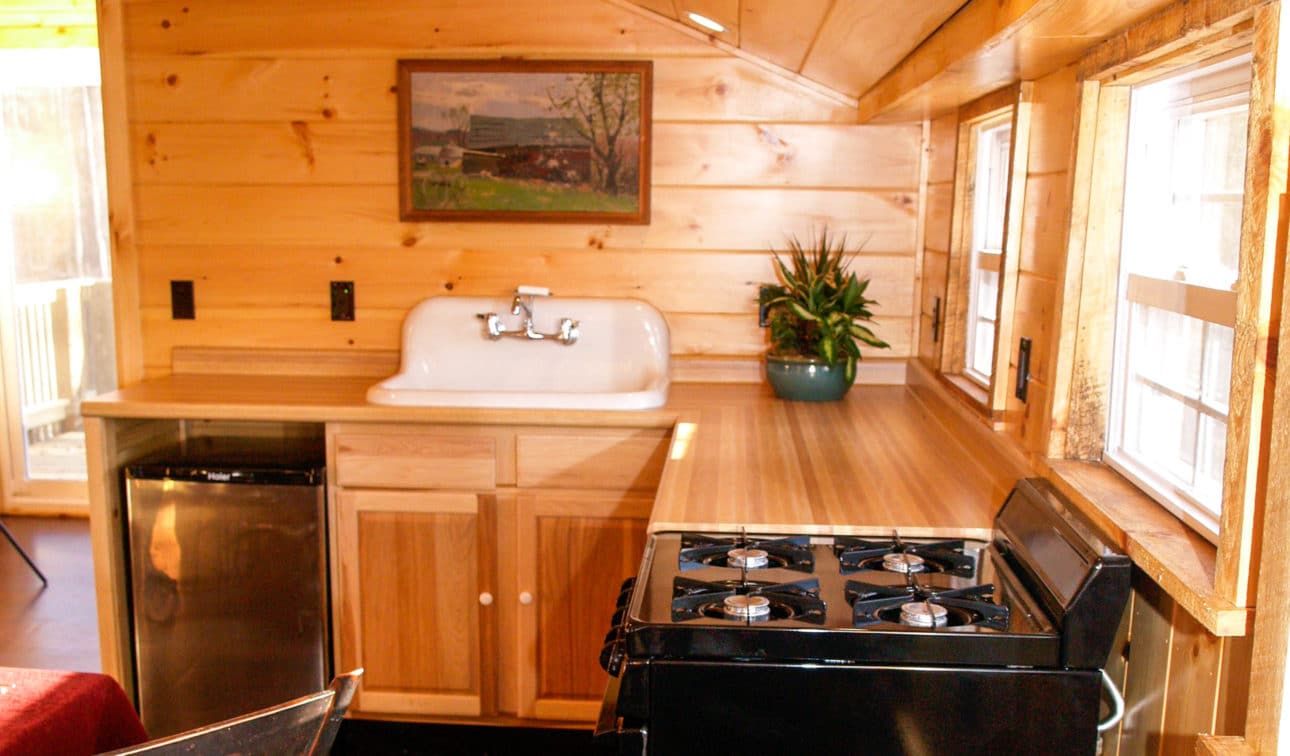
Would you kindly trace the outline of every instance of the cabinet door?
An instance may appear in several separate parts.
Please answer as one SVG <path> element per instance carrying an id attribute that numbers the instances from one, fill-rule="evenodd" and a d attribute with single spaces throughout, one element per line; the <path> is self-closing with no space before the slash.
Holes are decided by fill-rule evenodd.
<path id="1" fill-rule="evenodd" d="M 475 716 L 491 712 L 494 652 L 491 610 L 494 575 L 493 523 L 494 497 L 463 493 L 401 491 L 341 490 L 337 496 L 339 601 L 338 654 L 341 669 L 366 669 L 352 708 L 361 713 Z"/>
<path id="2" fill-rule="evenodd" d="M 607 678 L 597 661 L 622 581 L 638 572 L 653 497 L 638 493 L 562 491 L 524 491 L 518 496 L 517 595 L 508 599 L 518 602 L 516 693 L 520 717 L 592 722 L 598 713 Z"/>

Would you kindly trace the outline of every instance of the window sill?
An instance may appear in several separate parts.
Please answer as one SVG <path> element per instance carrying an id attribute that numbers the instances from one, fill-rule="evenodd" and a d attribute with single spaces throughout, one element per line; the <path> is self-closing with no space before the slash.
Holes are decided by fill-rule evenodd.
<path id="1" fill-rule="evenodd" d="M 997 422 L 1000 418 L 994 417 L 989 407 L 989 391 L 962 374 L 938 373 L 937 376 L 948 391 L 952 395 L 961 403 L 979 415 L 997 431 Z"/>
<path id="2" fill-rule="evenodd" d="M 1217 554 L 1215 546 L 1171 515 L 1152 499 L 1110 468 L 1099 463 L 1070 460 L 1048 459 L 1044 475 L 1105 534 L 1118 544 L 1140 569 L 1215 636 L 1245 636 L 1252 627 L 1253 609 L 1239 607 L 1219 596 L 1213 589 Z"/>

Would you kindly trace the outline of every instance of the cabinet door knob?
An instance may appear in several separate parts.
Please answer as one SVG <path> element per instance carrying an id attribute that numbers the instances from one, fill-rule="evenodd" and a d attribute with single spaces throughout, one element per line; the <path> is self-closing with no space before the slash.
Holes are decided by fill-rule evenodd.
<path id="1" fill-rule="evenodd" d="M 528 605 L 532 604 L 533 600 L 533 595 L 529 592 L 526 591 L 519 594 L 519 600 L 522 605 Z"/>
<path id="2" fill-rule="evenodd" d="M 493 603 L 494 599 L 492 594 L 488 592 L 484 592 L 479 595 L 479 603 L 484 606 L 489 606 Z"/>

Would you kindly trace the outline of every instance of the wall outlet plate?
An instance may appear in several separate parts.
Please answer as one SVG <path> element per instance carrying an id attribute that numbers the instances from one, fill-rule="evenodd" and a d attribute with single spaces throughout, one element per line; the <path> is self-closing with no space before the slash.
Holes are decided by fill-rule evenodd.
<path id="1" fill-rule="evenodd" d="M 758 313 L 758 326 L 764 328 L 769 327 L 769 319 L 768 306 L 761 303 L 765 296 L 767 289 L 771 288 L 771 284 L 761 284 L 758 290 L 758 300 L 759 304 Z"/>
<path id="2" fill-rule="evenodd" d="M 1032 345 L 1031 339 L 1022 337 L 1019 342 L 1015 396 L 1024 403 L 1028 400 L 1028 384 L 1030 377 L 1030 365 Z"/>
<path id="3" fill-rule="evenodd" d="M 195 320 L 195 308 L 194 285 L 192 280 L 174 280 L 170 281 L 172 319 L 179 320 Z"/>
<path id="4" fill-rule="evenodd" d="M 331 321 L 355 321 L 355 304 L 354 293 L 355 289 L 353 281 L 330 281 Z"/>

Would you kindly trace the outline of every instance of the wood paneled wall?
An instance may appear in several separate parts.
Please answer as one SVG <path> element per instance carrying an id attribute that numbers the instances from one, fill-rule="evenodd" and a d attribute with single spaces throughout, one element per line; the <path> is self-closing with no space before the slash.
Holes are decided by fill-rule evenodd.
<path id="1" fill-rule="evenodd" d="M 920 338 L 916 356 L 932 370 L 939 369 L 946 310 L 946 293 L 952 225 L 958 132 L 958 114 L 954 112 L 930 122 L 927 160 L 926 211 L 921 287 Z"/>
<path id="2" fill-rule="evenodd" d="M 912 354 L 920 128 L 916 125 L 859 126 L 854 111 L 665 26 L 601 0 L 570 0 L 555 13 L 542 0 L 502 0 L 484 3 L 323 0 L 306 5 L 284 0 L 128 0 L 122 4 L 133 215 L 132 234 L 118 234 L 119 253 L 137 255 L 141 347 L 121 355 L 148 375 L 167 373 L 175 346 L 397 350 L 402 317 L 418 300 L 444 293 L 504 295 L 520 282 L 548 286 L 558 295 L 632 296 L 648 300 L 665 312 L 671 329 L 673 356 L 718 366 L 712 375 L 748 377 L 765 344 L 754 314 L 757 285 L 774 277 L 767 250 L 826 225 L 864 247 L 854 267 L 874 279 L 870 291 L 878 300 L 878 333 L 894 345 L 889 352 L 870 352 L 870 376 Z M 653 217 L 649 226 L 454 223 L 410 224 L 397 221 L 395 60 L 401 57 L 498 57 L 647 58 L 655 61 Z M 358 316 L 352 324 L 329 321 L 328 280 L 354 280 Z M 169 280 L 195 281 L 196 320 L 170 320 Z"/>
<path id="3" fill-rule="evenodd" d="M 97 43 L 94 0 L 5 0 L 0 6 L 0 49 L 46 48 L 57 47 L 96 47 Z"/>
<path id="4" fill-rule="evenodd" d="M 1059 305 L 1070 213 L 1070 168 L 1078 91 L 1074 66 L 1068 66 L 1034 82 L 1029 149 L 1016 294 L 1010 343 L 999 347 L 1009 350 L 1009 379 L 1016 374 L 1019 338 L 1031 338 L 1032 352 L 1027 401 L 1023 403 L 1008 390 L 1003 427 L 1027 453 L 1042 455 L 1046 450 L 1052 396 L 1049 357 L 1055 347 L 1054 320 Z"/>

